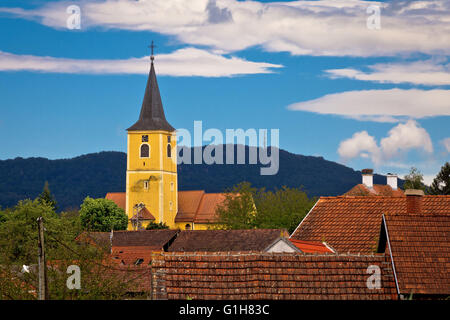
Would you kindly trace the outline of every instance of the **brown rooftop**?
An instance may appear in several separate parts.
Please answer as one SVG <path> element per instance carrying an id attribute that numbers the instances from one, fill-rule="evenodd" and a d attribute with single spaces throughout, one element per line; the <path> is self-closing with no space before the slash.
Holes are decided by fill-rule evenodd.
<path id="1" fill-rule="evenodd" d="M 269 247 L 274 241 L 282 236 L 288 237 L 287 231 L 283 229 L 252 229 L 250 230 L 197 230 L 181 231 L 168 250 L 172 252 L 177 251 L 191 252 L 198 251 L 206 251 L 210 252 L 215 251 L 262 251 Z"/>

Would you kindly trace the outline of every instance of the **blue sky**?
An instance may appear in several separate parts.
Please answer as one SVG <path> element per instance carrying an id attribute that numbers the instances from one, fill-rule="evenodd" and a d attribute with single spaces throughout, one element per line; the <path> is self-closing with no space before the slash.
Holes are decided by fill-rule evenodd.
<path id="1" fill-rule="evenodd" d="M 250 128 L 280 129 L 280 147 L 293 153 L 322 156 L 357 169 L 371 167 L 380 173 L 395 172 L 404 175 L 412 165 L 418 167 L 429 181 L 450 157 L 450 66 L 449 62 L 450 42 L 450 5 L 448 1 L 365 2 L 356 0 L 336 1 L 297 1 L 277 3 L 268 1 L 196 0 L 183 2 L 172 0 L 109 1 L 11 1 L 0 5 L 0 159 L 37 156 L 57 159 L 106 150 L 126 151 L 126 129 L 138 119 L 149 65 L 147 45 L 153 40 L 157 44 L 155 64 L 167 119 L 176 128 L 193 129 L 193 120 L 203 120 L 203 129 Z M 66 8 L 74 4 L 80 7 L 81 29 L 68 29 Z M 380 29 L 370 29 L 365 22 L 373 15 L 365 10 L 372 5 L 380 7 Z"/>

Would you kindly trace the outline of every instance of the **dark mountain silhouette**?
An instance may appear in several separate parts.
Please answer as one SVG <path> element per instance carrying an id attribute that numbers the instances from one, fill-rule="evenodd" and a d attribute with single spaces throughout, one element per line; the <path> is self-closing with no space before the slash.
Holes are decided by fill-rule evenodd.
<path id="1" fill-rule="evenodd" d="M 60 210 L 77 209 L 87 195 L 94 198 L 104 197 L 107 192 L 125 192 L 126 154 L 121 152 L 101 152 L 81 156 L 70 159 L 50 160 L 43 158 L 18 158 L 0 161 L 0 204 L 2 208 L 14 206 L 20 200 L 28 198 L 35 199 L 42 191 L 45 181 L 48 181 L 50 189 L 57 201 Z M 327 196 L 343 194 L 355 185 L 361 182 L 361 173 L 343 165 L 325 159 L 321 157 L 307 156 L 293 154 L 283 150 L 279 150 L 279 172 L 275 175 L 260 176 L 260 165 L 240 164 L 217 165 L 195 164 L 182 164 L 178 166 L 179 190 L 186 190 L 202 189 L 208 192 L 220 192 L 242 181 L 249 181 L 256 187 L 272 190 L 283 186 L 294 187 L 302 186 L 309 196 Z M 379 175 L 374 175 L 374 183 L 385 184 L 386 178 Z M 195 150 L 184 148 L 181 154 L 186 157 L 190 151 L 193 160 Z M 238 154 L 235 146 L 234 160 Z M 250 147 L 245 147 L 247 156 Z M 226 149 L 224 148 L 224 160 L 226 156 Z M 398 181 L 401 186 L 403 181 Z"/>

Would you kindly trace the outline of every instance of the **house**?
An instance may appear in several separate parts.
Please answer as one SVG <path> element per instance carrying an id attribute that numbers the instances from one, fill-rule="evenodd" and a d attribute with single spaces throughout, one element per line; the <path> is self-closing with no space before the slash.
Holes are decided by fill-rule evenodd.
<path id="1" fill-rule="evenodd" d="M 203 230 L 181 231 L 173 242 L 169 247 L 168 252 L 231 252 L 236 251 L 281 252 L 302 252 L 287 239 L 289 235 L 287 231 L 283 229 L 251 229 L 249 230 Z"/>
<path id="2" fill-rule="evenodd" d="M 388 173 L 386 179 L 387 183 L 384 185 L 377 184 L 373 184 L 373 169 L 362 169 L 362 183 L 358 184 L 348 191 L 342 195 L 347 196 L 405 196 L 402 190 L 398 188 L 398 179 L 396 174 Z"/>
<path id="3" fill-rule="evenodd" d="M 315 255 L 292 253 L 238 252 L 165 252 L 153 255 L 152 276 L 154 285 L 152 295 L 158 299 L 167 299 L 184 300 L 188 299 L 209 300 L 320 300 L 390 300 L 398 298 L 391 266 L 386 255 Z M 377 273 L 376 281 L 372 282 L 374 269 Z"/>
<path id="4" fill-rule="evenodd" d="M 347 196 L 321 197 L 291 235 L 290 239 L 296 240 L 325 242 L 339 253 L 371 254 L 377 251 L 383 214 L 407 214 L 407 203 L 413 200 L 412 195 L 400 196 L 378 196 L 374 197 L 360 196 Z M 450 214 L 450 196 L 439 196 L 423 195 L 421 203 L 422 214 L 432 214 L 436 212 Z"/>
<path id="5" fill-rule="evenodd" d="M 425 213 L 423 207 L 424 195 L 420 190 L 406 190 L 407 195 L 410 199 L 406 213 L 383 213 L 379 247 L 379 252 L 385 252 L 390 255 L 395 276 L 396 286 L 399 295 L 403 298 L 407 298 L 411 296 L 415 299 L 447 298 L 450 294 L 450 215 L 449 211 L 450 201 L 450 196 L 434 196 L 442 200 L 442 206 L 434 211 Z"/>
<path id="6" fill-rule="evenodd" d="M 158 252 L 167 251 L 179 231 L 162 229 L 163 230 L 151 230 L 129 231 L 114 231 L 112 234 L 112 239 L 111 256 L 114 261 L 122 265 L 148 265 L 151 261 L 151 256 L 153 252 Z"/>

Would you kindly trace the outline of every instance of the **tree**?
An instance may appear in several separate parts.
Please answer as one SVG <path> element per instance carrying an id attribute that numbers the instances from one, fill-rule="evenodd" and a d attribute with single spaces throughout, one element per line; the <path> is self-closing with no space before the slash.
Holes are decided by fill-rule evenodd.
<path id="1" fill-rule="evenodd" d="M 129 298 L 127 293 L 138 287 L 145 277 L 149 277 L 148 269 L 142 268 L 128 268 L 117 266 L 100 247 L 92 245 L 86 242 L 76 240 L 82 230 L 79 220 L 72 217 L 66 218 L 63 214 L 58 216 L 47 203 L 40 203 L 37 199 L 20 201 L 16 206 L 8 211 L 6 221 L 0 224 L 0 300 L 6 299 L 21 300 L 37 299 L 36 290 L 38 284 L 37 251 L 37 217 L 43 217 L 45 229 L 44 233 L 47 264 L 48 284 L 50 299 L 120 299 Z M 67 274 L 68 266 L 77 265 L 81 271 L 81 290 L 69 290 L 66 285 L 69 274 Z M 23 265 L 27 266 L 28 272 L 21 272 Z"/>
<path id="2" fill-rule="evenodd" d="M 112 230 L 126 230 L 128 223 L 128 218 L 123 209 L 119 208 L 113 201 L 104 198 L 94 199 L 86 197 L 79 212 L 81 224 L 84 229 L 90 231 L 98 231 L 107 232 Z"/>
<path id="3" fill-rule="evenodd" d="M 164 229 L 169 229 L 169 227 L 163 222 L 156 223 L 152 221 L 147 225 L 146 230 Z"/>
<path id="4" fill-rule="evenodd" d="M 241 182 L 225 192 L 225 200 L 216 210 L 216 214 L 218 218 L 218 227 L 222 229 L 251 229 L 256 227 L 255 222 L 255 215 L 256 209 L 254 201 L 254 196 L 258 190 L 251 187 L 251 184 L 247 182 Z"/>
<path id="5" fill-rule="evenodd" d="M 315 203 L 315 199 L 309 199 L 304 191 L 298 188 L 293 188 L 283 187 L 284 188 L 274 191 L 276 192 L 261 190 L 256 198 L 257 215 L 256 213 L 256 227 L 267 229 L 265 228 L 277 229 L 282 228 L 287 229 L 289 233 L 293 232 L 298 225 Z"/>
<path id="6" fill-rule="evenodd" d="M 446 162 L 441 168 L 440 172 L 438 173 L 436 177 L 433 181 L 429 189 L 429 193 L 435 195 L 450 195 L 450 163 Z"/>
<path id="7" fill-rule="evenodd" d="M 38 199 L 40 203 L 46 203 L 50 205 L 53 209 L 55 212 L 57 209 L 57 203 L 50 191 L 49 186 L 47 181 L 46 181 L 42 192 L 39 196 Z"/>
<path id="8" fill-rule="evenodd" d="M 413 167 L 411 167 L 409 174 L 404 176 L 404 180 L 405 180 L 403 187 L 405 190 L 408 189 L 419 189 L 425 191 L 426 187 L 423 183 L 423 175 L 417 168 Z"/>
<path id="9" fill-rule="evenodd" d="M 269 229 L 276 229 L 283 228 L 292 233 L 316 201 L 313 199 L 309 199 L 306 194 L 301 189 L 284 187 L 273 192 L 263 189 L 259 189 L 252 188 L 249 182 L 244 182 L 237 185 L 227 192 L 225 201 L 218 208 L 216 212 L 219 220 L 218 227 L 226 229 L 250 229 L 254 228 Z"/>

